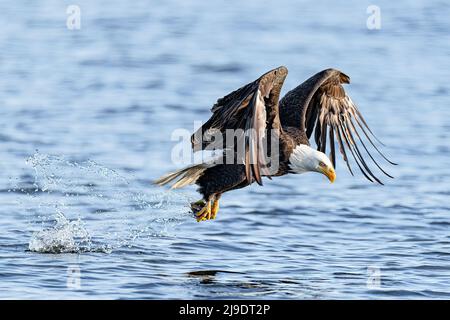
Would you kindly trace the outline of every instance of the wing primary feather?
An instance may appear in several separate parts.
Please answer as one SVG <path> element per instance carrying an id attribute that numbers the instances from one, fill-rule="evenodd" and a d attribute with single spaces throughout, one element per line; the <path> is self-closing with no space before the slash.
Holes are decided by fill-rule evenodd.
<path id="1" fill-rule="evenodd" d="M 330 148 L 330 157 L 334 168 L 336 169 L 336 162 L 335 149 L 334 132 L 333 128 L 331 125 L 329 129 Z"/>
<path id="2" fill-rule="evenodd" d="M 357 144 L 354 144 L 353 146 L 355 153 L 359 159 L 366 171 L 368 175 L 369 175 L 377 182 L 382 185 L 384 184 L 373 174 L 371 170 L 362 156 Z"/>
<path id="3" fill-rule="evenodd" d="M 327 125 L 326 123 L 322 123 L 321 126 L 321 142 L 320 151 L 324 153 L 325 153 L 326 149 L 327 135 Z"/>
<path id="4" fill-rule="evenodd" d="M 383 142 L 380 140 L 378 138 L 372 131 L 368 125 L 364 118 L 355 104 L 354 105 L 352 101 L 352 103 L 357 114 L 367 129 L 371 134 L 381 145 L 385 146 Z"/>
<path id="5" fill-rule="evenodd" d="M 358 167 L 363 174 L 369 181 L 373 182 L 373 181 L 366 173 L 361 166 L 352 148 L 350 143 L 347 138 L 345 134 L 345 128 L 341 128 L 340 130 L 339 128 L 339 133 L 343 136 L 347 146 L 350 152 Z M 342 134 L 341 132 L 342 129 Z"/>
<path id="6" fill-rule="evenodd" d="M 314 136 L 315 142 L 319 150 L 320 150 L 321 146 L 321 135 L 320 137 L 321 132 L 321 128 L 320 117 L 317 117 L 316 123 L 316 127 Z"/>
<path id="7" fill-rule="evenodd" d="M 338 125 L 335 125 L 335 127 L 338 139 L 338 143 L 340 151 L 346 163 L 347 167 L 352 175 L 354 175 L 354 174 L 349 163 L 348 158 L 346 154 L 345 147 L 343 143 L 340 130 Z"/>
<path id="8" fill-rule="evenodd" d="M 367 153 L 372 160 L 379 169 L 387 176 L 393 179 L 394 177 L 387 173 L 377 162 L 373 157 L 367 148 L 358 132 L 355 127 L 351 118 L 348 118 L 347 120 L 348 124 L 346 125 L 350 125 L 353 130 L 356 134 L 359 140 Z"/>
<path id="9" fill-rule="evenodd" d="M 224 109 L 223 113 L 217 113 L 217 116 L 212 123 L 212 127 L 216 127 L 219 129 L 223 129 L 223 124 L 230 120 L 235 113 L 237 108 L 242 105 L 242 104 L 249 96 L 255 89 L 255 83 L 251 83 L 253 84 L 248 86 L 241 95 L 241 98 L 233 101 L 229 107 L 225 108 L 226 104 L 221 106 L 222 100 L 218 101 L 216 105 L 212 109 L 213 112 L 215 112 L 219 109 Z"/>
<path id="10" fill-rule="evenodd" d="M 355 117 L 355 119 L 358 125 L 361 129 L 368 140 L 377 152 L 382 156 L 384 160 L 393 165 L 397 165 L 398 164 L 391 161 L 380 151 L 367 133 L 364 128 L 359 121 L 357 117 Z"/>
<path id="11" fill-rule="evenodd" d="M 345 129 L 343 131 L 345 134 L 346 139 L 351 143 L 350 147 L 352 148 L 355 154 L 358 158 L 363 167 L 370 176 L 378 182 L 380 181 L 377 178 L 371 171 L 364 159 L 354 139 L 349 127 L 347 126 L 344 115 L 340 120 L 341 126 L 341 127 Z"/>
<path id="12" fill-rule="evenodd" d="M 360 162 L 358 165 L 360 166 L 360 170 L 361 168 L 360 163 L 363 167 L 366 171 L 365 176 L 370 175 L 370 177 L 380 184 L 384 185 L 383 184 L 371 171 L 361 154 L 357 145 L 355 142 L 353 137 L 347 127 L 344 121 L 341 118 L 341 126 L 345 128 L 345 132 L 343 129 L 345 139 L 353 142 L 351 146 L 349 146 L 350 150 L 356 155 Z M 369 180 L 373 182 L 370 178 Z M 355 160 L 356 162 L 356 157 Z"/>

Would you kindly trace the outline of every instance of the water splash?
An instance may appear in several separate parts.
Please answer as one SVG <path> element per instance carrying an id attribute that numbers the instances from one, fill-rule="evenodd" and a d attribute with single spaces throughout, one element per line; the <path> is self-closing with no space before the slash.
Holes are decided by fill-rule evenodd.
<path id="1" fill-rule="evenodd" d="M 68 220 L 62 212 L 58 212 L 55 218 L 56 220 L 56 224 L 50 228 L 35 232 L 33 234 L 29 243 L 29 250 L 31 251 L 45 253 L 77 253 L 81 252 L 92 251 L 92 245 L 89 234 L 84 225 L 83 221 L 79 219 L 72 221 Z M 94 251 L 106 252 L 110 252 L 111 249 L 106 246 L 96 248 Z"/>
<path id="2" fill-rule="evenodd" d="M 90 252 L 108 252 L 124 246 L 130 247 L 136 244 L 137 239 L 166 236 L 170 236 L 174 228 L 190 216 L 188 204 L 190 200 L 185 194 L 152 189 L 149 185 L 143 186 L 128 177 L 91 160 L 75 161 L 62 156 L 45 155 L 37 152 L 26 161 L 34 170 L 32 181 L 28 181 L 25 186 L 18 186 L 8 191 L 22 194 L 19 201 L 24 209 L 35 214 L 30 226 L 34 231 L 28 246 L 30 251 L 47 253 Z"/>

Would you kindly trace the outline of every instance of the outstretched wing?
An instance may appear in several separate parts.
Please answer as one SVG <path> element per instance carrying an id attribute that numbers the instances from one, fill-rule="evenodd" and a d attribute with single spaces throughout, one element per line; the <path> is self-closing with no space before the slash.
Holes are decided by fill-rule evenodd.
<path id="1" fill-rule="evenodd" d="M 327 69 L 315 75 L 296 88 L 286 94 L 280 102 L 280 118 L 283 126 L 295 126 L 305 131 L 309 139 L 313 134 L 318 150 L 325 152 L 328 138 L 330 149 L 330 157 L 334 166 L 336 165 L 335 146 L 335 140 L 351 174 L 353 174 L 348 157 L 349 152 L 365 177 L 372 182 L 382 183 L 372 172 L 364 158 L 362 150 L 385 175 L 392 178 L 378 163 L 369 151 L 367 141 L 388 163 L 395 164 L 386 158 L 373 141 L 374 138 L 379 141 L 374 135 L 356 106 L 346 93 L 342 85 L 350 82 L 350 78 L 340 71 L 333 69 Z"/>
<path id="2" fill-rule="evenodd" d="M 242 136 L 236 137 L 238 142 L 244 143 L 246 173 L 247 179 L 250 183 L 253 177 L 258 184 L 262 185 L 261 171 L 267 175 L 263 166 L 261 165 L 264 154 L 264 149 L 262 145 L 262 139 L 267 130 L 280 130 L 280 124 L 278 110 L 278 105 L 281 88 L 288 72 L 286 68 L 282 66 L 268 72 L 253 82 L 248 84 L 218 100 L 211 110 L 213 114 L 207 122 L 192 135 L 191 140 L 194 151 L 205 149 L 208 145 L 208 139 L 203 139 L 206 132 L 212 134 L 215 132 L 221 132 L 222 136 L 226 134 L 227 129 L 241 130 Z"/>

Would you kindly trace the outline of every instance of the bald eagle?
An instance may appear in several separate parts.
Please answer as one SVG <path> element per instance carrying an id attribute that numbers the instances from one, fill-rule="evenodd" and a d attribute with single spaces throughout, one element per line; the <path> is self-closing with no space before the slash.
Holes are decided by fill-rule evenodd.
<path id="1" fill-rule="evenodd" d="M 255 182 L 262 186 L 262 177 L 270 178 L 287 174 L 299 174 L 307 172 L 317 172 L 326 176 L 333 183 L 335 179 L 336 155 L 336 144 L 350 172 L 353 173 L 349 160 L 350 155 L 361 172 L 369 181 L 382 184 L 381 180 L 373 174 L 362 154 L 367 155 L 383 174 L 392 178 L 379 164 L 369 151 L 369 144 L 389 163 L 395 165 L 380 150 L 376 145 L 375 140 L 379 141 L 374 135 L 356 106 L 344 90 L 343 85 L 350 83 L 350 77 L 335 69 L 326 69 L 316 74 L 289 92 L 279 101 L 280 92 L 288 71 L 286 67 L 281 66 L 264 74 L 256 80 L 219 99 L 212 108 L 212 117 L 192 135 L 191 139 L 193 151 L 207 150 L 212 141 L 204 136 L 222 137 L 226 144 L 220 148 L 216 146 L 212 149 L 223 149 L 215 160 L 193 165 L 168 174 L 155 181 L 159 186 L 174 182 L 171 188 L 179 188 L 195 183 L 203 199 L 190 205 L 199 221 L 214 219 L 219 209 L 219 198 L 225 192 L 245 187 Z M 313 135 L 317 149 L 311 147 L 309 140 Z M 231 129 L 233 134 L 230 143 L 227 134 Z M 325 154 L 328 143 L 330 151 L 329 157 Z"/>

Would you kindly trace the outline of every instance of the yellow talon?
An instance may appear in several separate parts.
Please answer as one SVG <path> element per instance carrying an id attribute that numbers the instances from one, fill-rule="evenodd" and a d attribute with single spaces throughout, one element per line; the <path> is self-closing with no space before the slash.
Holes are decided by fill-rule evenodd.
<path id="1" fill-rule="evenodd" d="M 219 200 L 221 195 L 220 194 L 216 194 L 207 201 L 201 200 L 191 203 L 191 208 L 194 213 L 195 213 L 197 222 L 215 219 L 217 214 L 219 210 Z"/>
<path id="2" fill-rule="evenodd" d="M 203 221 L 211 219 L 211 201 L 208 201 L 200 211 L 196 214 L 197 218 L 197 222 Z"/>

